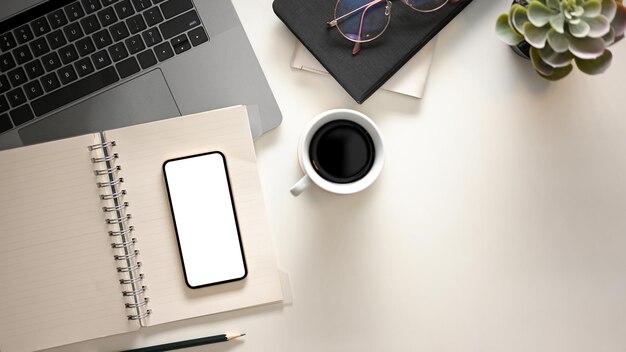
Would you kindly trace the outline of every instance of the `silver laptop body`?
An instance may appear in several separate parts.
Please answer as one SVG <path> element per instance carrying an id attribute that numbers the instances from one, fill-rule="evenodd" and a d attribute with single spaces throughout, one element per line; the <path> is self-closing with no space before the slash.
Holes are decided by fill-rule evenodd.
<path id="1" fill-rule="evenodd" d="M 27 121 L 13 110 L 26 109 L 17 95 L 10 96 L 11 92 L 36 93 L 33 86 L 19 85 L 19 68 L 8 69 L 0 74 L 8 77 L 10 91 L 3 92 L 10 109 L 0 114 L 10 117 L 13 128 L 0 134 L 0 149 L 6 149 L 172 117 L 240 104 L 247 104 L 252 134 L 255 138 L 278 126 L 282 120 L 280 111 L 230 0 L 194 0 L 192 9 L 187 8 L 186 0 L 79 0 L 72 2 L 60 0 L 64 6 L 80 4 L 85 14 L 75 22 L 79 23 L 90 15 L 88 7 L 96 2 L 90 13 L 99 19 L 100 28 L 89 34 L 97 45 L 95 34 L 107 29 L 112 32 L 101 12 L 109 6 L 112 10 L 129 10 L 133 15 L 117 21 L 135 21 L 140 13 L 147 23 L 143 29 L 139 27 L 119 43 L 124 42 L 134 35 L 142 35 L 150 29 L 161 35 L 161 49 L 168 42 L 174 53 L 172 57 L 160 60 L 172 54 L 166 50 L 157 54 L 157 44 L 151 45 L 144 36 L 144 48 L 126 56 L 125 60 L 151 50 L 156 54 L 156 63 L 147 61 L 151 66 L 144 69 L 140 60 L 140 71 L 133 73 L 136 69 L 116 66 L 121 62 L 113 62 L 114 53 L 109 46 L 116 43 L 114 37 L 108 47 L 98 48 L 111 53 L 110 75 L 116 71 L 119 80 L 57 108 L 58 101 L 43 101 L 47 98 L 27 99 L 34 117 Z M 39 13 L 35 9 L 58 6 L 57 0 L 1 0 L 0 5 L 0 17 L 5 24 L 25 13 Z M 58 69 L 44 70 L 36 84 L 45 85 L 40 91 L 45 91 L 51 72 L 60 78 L 67 72 L 59 70 L 72 65 L 77 78 L 67 86 L 77 83 L 81 68 L 79 61 L 82 57 L 80 52 L 75 59 Z M 195 23 L 188 23 L 193 16 L 192 11 L 196 11 L 208 39 L 198 45 L 176 42 L 181 36 L 191 40 Z M 72 41 L 71 34 L 64 32 L 67 42 L 61 49 L 73 43 L 75 48 L 84 42 Z M 36 70 L 27 62 L 14 65 L 26 70 Z M 33 37 L 37 39 L 37 22 L 29 24 Z M 40 37 L 47 37 L 55 28 L 41 29 Z M 161 13 L 163 21 L 151 27 L 150 22 Z M 172 27 L 188 26 L 181 34 Z M 70 88 L 63 93 L 83 95 Z M 35 48 L 30 49 L 34 57 L 31 61 L 36 61 Z M 89 22 L 81 23 L 86 33 Z M 133 28 L 134 22 L 127 22 L 126 28 Z M 52 26 L 53 17 L 48 17 L 46 22 Z M 23 33 L 12 30 L 14 38 Z M 149 15 L 143 7 L 151 6 Z M 13 48 L 13 58 L 17 61 L 17 54 Z M 33 46 L 30 41 L 22 45 Z M 0 51 L 5 55 L 9 49 Z M 43 113 L 52 107 L 52 111 Z"/>

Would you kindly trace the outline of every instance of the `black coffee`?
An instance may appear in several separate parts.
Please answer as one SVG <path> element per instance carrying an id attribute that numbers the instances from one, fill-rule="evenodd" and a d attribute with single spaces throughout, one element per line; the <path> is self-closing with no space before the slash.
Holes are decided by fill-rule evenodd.
<path id="1" fill-rule="evenodd" d="M 309 153 L 312 164 L 320 176 L 332 182 L 339 183 L 350 183 L 359 180 L 369 172 L 373 164 L 375 155 L 374 143 L 369 133 L 361 126 L 354 122 L 346 120 L 335 120 L 324 125 L 316 131 L 310 143 Z"/>

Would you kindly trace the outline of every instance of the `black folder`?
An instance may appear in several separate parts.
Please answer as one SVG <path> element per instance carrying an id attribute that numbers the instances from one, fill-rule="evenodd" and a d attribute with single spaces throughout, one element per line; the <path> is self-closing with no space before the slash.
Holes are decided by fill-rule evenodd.
<path id="1" fill-rule="evenodd" d="M 458 14 L 473 0 L 461 0 L 455 3 L 450 2 L 436 12 L 422 13 L 415 11 L 400 1 L 392 1 L 391 22 L 383 35 L 372 42 L 362 44 L 361 53 L 352 56 L 353 43 L 342 37 L 337 28 L 328 28 L 326 23 L 332 19 L 336 0 L 274 0 L 273 5 L 274 12 L 348 93 L 360 104 L 366 100 Z"/>

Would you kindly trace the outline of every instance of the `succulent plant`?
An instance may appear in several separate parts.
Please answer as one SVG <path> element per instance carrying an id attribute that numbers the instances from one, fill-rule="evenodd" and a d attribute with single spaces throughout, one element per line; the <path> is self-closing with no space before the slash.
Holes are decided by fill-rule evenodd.
<path id="1" fill-rule="evenodd" d="M 620 0 L 518 0 L 510 8 L 509 13 L 500 15 L 496 23 L 496 33 L 506 43 L 513 46 L 525 41 L 530 45 L 529 57 L 537 73 L 548 80 L 557 80 L 563 78 L 573 70 L 573 61 L 582 72 L 593 75 L 602 73 L 609 67 L 612 60 L 612 53 L 606 48 L 623 38 L 626 27 L 626 8 Z"/>

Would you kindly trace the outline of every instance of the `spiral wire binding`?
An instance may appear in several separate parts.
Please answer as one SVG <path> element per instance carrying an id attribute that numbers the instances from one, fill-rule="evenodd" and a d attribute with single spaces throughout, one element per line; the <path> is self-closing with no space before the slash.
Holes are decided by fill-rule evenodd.
<path id="1" fill-rule="evenodd" d="M 114 228 L 107 233 L 112 240 L 111 246 L 115 252 L 114 260 L 121 264 L 117 267 L 117 271 L 123 277 L 118 281 L 124 288 L 121 295 L 133 301 L 125 303 L 125 308 L 133 312 L 126 317 L 130 320 L 136 320 L 143 326 L 142 320 L 147 318 L 151 314 L 151 310 L 146 308 L 150 298 L 145 297 L 146 286 L 141 284 L 144 278 L 144 274 L 140 273 L 141 262 L 137 261 L 139 253 L 134 247 L 137 240 L 131 235 L 135 227 L 128 225 L 132 216 L 126 212 L 129 204 L 121 199 L 126 195 L 126 190 L 120 189 L 125 179 L 118 176 L 121 166 L 115 164 L 120 156 L 116 153 L 112 153 L 111 149 L 116 146 L 116 141 L 105 141 L 104 133 L 100 133 L 101 143 L 88 146 L 89 151 L 96 154 L 91 158 L 93 163 L 104 167 L 93 170 L 97 177 L 106 177 L 106 181 L 102 180 L 96 183 L 97 187 L 107 191 L 100 195 L 101 200 L 108 202 L 102 208 L 107 217 L 106 224 Z"/>

